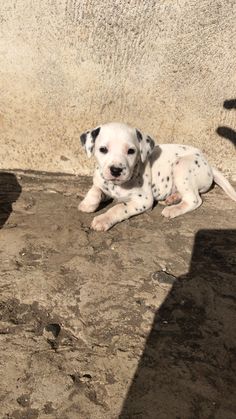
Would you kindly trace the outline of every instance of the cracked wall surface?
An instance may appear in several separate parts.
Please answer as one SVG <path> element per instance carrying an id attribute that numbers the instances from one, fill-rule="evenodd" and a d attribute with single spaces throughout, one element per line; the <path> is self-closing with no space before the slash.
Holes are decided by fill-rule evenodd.
<path id="1" fill-rule="evenodd" d="M 43 0 L 37 3 L 30 0 L 9 0 L 2 3 L 0 16 L 1 94 L 0 120 L 1 140 L 1 168 L 10 169 L 16 168 L 86 174 L 91 172 L 92 163 L 87 161 L 79 143 L 79 133 L 98 124 L 112 120 L 122 120 L 149 132 L 159 142 L 172 142 L 191 143 L 204 149 L 212 162 L 229 174 L 234 176 L 235 158 L 234 143 L 215 132 L 221 126 L 232 130 L 231 140 L 235 141 L 236 119 L 236 109 L 224 109 L 224 100 L 235 99 L 236 85 L 236 50 L 235 46 L 236 28 L 235 24 L 236 4 L 234 0 L 203 0 L 199 2 L 192 0 L 157 1 L 149 0 L 138 2 L 134 0 L 105 0 L 101 3 L 94 0 Z"/>

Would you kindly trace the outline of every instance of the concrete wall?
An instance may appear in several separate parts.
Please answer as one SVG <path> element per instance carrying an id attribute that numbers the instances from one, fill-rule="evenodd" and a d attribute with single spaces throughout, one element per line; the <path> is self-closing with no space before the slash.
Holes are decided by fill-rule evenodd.
<path id="1" fill-rule="evenodd" d="M 220 126 L 227 126 L 236 131 L 236 110 L 223 109 L 223 101 L 236 97 L 236 0 L 53 0 L 6 0 L 1 2 L 0 15 L 1 92 L 0 123 L 1 140 L 0 157 L 0 168 L 16 168 L 88 174 L 91 169 L 79 144 L 79 132 L 106 121 L 117 120 L 125 121 L 149 132 L 159 142 L 173 142 L 190 143 L 201 146 L 217 166 L 233 176 L 236 169 L 235 149 L 232 142 L 216 134 L 215 130 Z"/>

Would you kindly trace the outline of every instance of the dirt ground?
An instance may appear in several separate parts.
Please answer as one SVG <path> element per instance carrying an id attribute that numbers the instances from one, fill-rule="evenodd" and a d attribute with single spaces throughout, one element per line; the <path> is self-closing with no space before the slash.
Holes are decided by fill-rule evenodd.
<path id="1" fill-rule="evenodd" d="M 17 177 L 12 173 L 0 173 L 0 255 L 1 261 L 0 284 L 1 288 L 0 307 L 0 417 L 6 419 L 126 419 L 130 418 L 149 419 L 236 419 L 235 384 L 235 337 L 236 211 L 236 203 L 232 201 L 217 187 L 204 196 L 203 205 L 194 212 L 169 221 L 161 217 L 162 207 L 158 205 L 152 210 L 119 224 L 106 233 L 94 232 L 88 228 L 94 215 L 78 213 L 77 206 L 91 183 L 91 179 L 69 176 L 17 172 Z"/>

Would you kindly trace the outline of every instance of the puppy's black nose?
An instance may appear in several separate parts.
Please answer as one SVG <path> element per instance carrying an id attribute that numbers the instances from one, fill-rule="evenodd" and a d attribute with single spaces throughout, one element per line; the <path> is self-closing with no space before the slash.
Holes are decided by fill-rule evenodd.
<path id="1" fill-rule="evenodd" d="M 110 169 L 110 173 L 111 171 L 112 176 L 117 177 L 119 177 L 123 169 L 115 166 L 111 166 Z"/>

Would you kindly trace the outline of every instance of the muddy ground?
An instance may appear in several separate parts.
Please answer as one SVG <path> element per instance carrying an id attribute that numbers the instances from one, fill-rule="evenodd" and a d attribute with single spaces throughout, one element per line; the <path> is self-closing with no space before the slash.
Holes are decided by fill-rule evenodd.
<path id="1" fill-rule="evenodd" d="M 158 205 L 153 210 L 117 225 L 105 234 L 88 229 L 94 215 L 78 213 L 77 206 L 92 180 L 70 176 L 24 173 L 0 173 L 0 253 L 1 263 L 0 284 L 1 288 L 0 309 L 0 417 L 6 419 L 116 419 L 140 418 L 145 419 L 232 419 L 236 417 L 235 388 L 235 341 L 236 203 L 232 201 L 217 187 L 204 196 L 204 204 L 194 212 L 170 221 L 160 217 L 162 207 Z"/>

